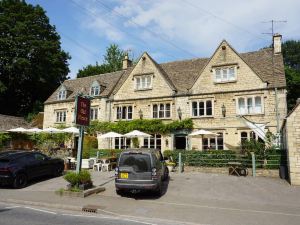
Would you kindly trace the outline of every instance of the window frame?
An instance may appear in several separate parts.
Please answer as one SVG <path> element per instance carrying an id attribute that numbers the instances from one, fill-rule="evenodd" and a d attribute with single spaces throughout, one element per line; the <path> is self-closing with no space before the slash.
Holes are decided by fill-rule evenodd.
<path id="1" fill-rule="evenodd" d="M 231 66 L 217 67 L 213 68 L 213 77 L 214 83 L 225 83 L 236 82 L 237 80 L 237 65 L 235 65 Z M 233 68 L 234 74 L 233 79 L 230 78 L 233 76 L 229 76 L 232 74 L 231 71 Z M 217 79 L 217 70 L 218 71 L 220 71 L 220 75 L 219 73 L 218 76 L 221 78 Z M 225 75 L 224 71 L 226 71 L 226 78 L 225 80 Z"/>
<path id="2" fill-rule="evenodd" d="M 202 141 L 202 149 L 205 150 L 225 150 L 225 145 L 224 145 L 225 143 L 224 138 L 225 138 L 223 130 L 222 132 L 216 132 L 216 133 L 221 135 L 218 136 L 206 138 L 203 138 Z M 205 146 L 211 146 L 211 141 L 214 140 L 214 142 L 215 148 L 210 148 L 205 149 Z M 219 142 L 222 137 L 222 147 L 220 147 L 221 145 L 220 146 Z M 204 145 L 204 141 L 205 143 L 207 140 L 207 145 Z"/>
<path id="3" fill-rule="evenodd" d="M 98 82 L 96 81 L 94 81 L 91 86 L 90 89 L 90 95 L 93 96 L 99 96 L 100 94 L 101 88 Z M 97 94 L 96 92 L 97 89 Z"/>
<path id="4" fill-rule="evenodd" d="M 151 118 L 156 119 L 171 119 L 172 117 L 172 103 L 170 102 L 158 102 L 156 103 L 152 103 L 151 112 Z M 156 112 L 154 109 L 154 108 L 156 105 L 157 109 Z M 156 113 L 157 116 L 155 118 L 154 113 Z M 166 106 L 169 105 L 169 107 Z M 169 115 L 168 117 L 166 116 Z"/>
<path id="5" fill-rule="evenodd" d="M 65 87 L 63 86 L 62 86 L 59 91 L 57 95 L 57 100 L 65 100 L 67 97 L 67 91 Z"/>
<path id="6" fill-rule="evenodd" d="M 90 119 L 91 121 L 96 120 L 98 120 L 99 111 L 98 107 L 94 106 L 93 108 L 93 105 L 90 109 Z"/>
<path id="7" fill-rule="evenodd" d="M 160 134 L 152 134 L 152 136 L 150 137 L 145 137 L 143 140 L 143 147 L 148 148 L 150 148 L 161 149 L 162 145 L 162 135 Z M 145 142 L 147 142 L 147 145 L 145 145 Z M 152 143 L 153 140 L 153 145 Z"/>
<path id="8" fill-rule="evenodd" d="M 116 109 L 115 113 L 116 111 L 116 117 L 115 115 L 116 120 L 131 120 L 133 119 L 134 109 L 133 105 L 119 105 L 115 106 Z M 131 111 L 128 109 L 131 108 Z"/>
<path id="9" fill-rule="evenodd" d="M 214 99 L 194 99 L 196 100 L 191 100 L 191 104 L 190 102 L 191 108 L 191 117 L 194 118 L 201 118 L 214 117 Z M 211 109 L 211 115 L 207 115 L 208 109 Z M 211 107 L 207 107 L 209 100 L 211 103 Z M 197 107 L 196 111 L 193 107 L 195 102 Z M 204 103 L 203 108 L 200 108 L 200 103 Z M 200 115 L 201 110 L 203 110 L 204 114 L 202 115 Z M 194 115 L 194 112 L 197 112 L 197 115 Z"/>
<path id="10" fill-rule="evenodd" d="M 264 114 L 264 100 L 263 96 L 259 95 L 251 95 L 247 96 L 240 96 L 236 97 L 236 114 L 239 115 L 257 115 Z M 240 100 L 243 100 L 244 107 L 244 112 L 241 112 L 240 105 Z M 260 99 L 260 104 L 257 104 L 257 99 Z M 259 105 L 260 109 L 260 111 L 257 110 L 257 105 Z M 251 107 L 249 107 L 249 102 L 251 102 Z M 252 101 L 249 101 L 250 100 Z"/>
<path id="11" fill-rule="evenodd" d="M 148 90 L 152 89 L 153 83 L 153 75 L 148 74 L 146 75 L 139 75 L 134 77 L 134 89 L 135 91 Z M 150 81 L 147 80 L 150 78 Z M 138 84 L 139 82 L 139 86 Z"/>
<path id="12" fill-rule="evenodd" d="M 56 110 L 55 113 L 56 118 L 55 120 L 56 122 L 54 123 L 66 123 L 67 111 L 68 110 Z"/>

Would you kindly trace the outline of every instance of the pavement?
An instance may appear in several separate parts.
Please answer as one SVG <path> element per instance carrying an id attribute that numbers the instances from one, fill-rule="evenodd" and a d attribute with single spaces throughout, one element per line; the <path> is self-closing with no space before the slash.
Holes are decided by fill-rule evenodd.
<path id="1" fill-rule="evenodd" d="M 99 172 L 93 171 L 92 174 L 94 184 L 104 186 L 106 191 L 84 198 L 69 197 L 56 195 L 54 191 L 67 186 L 62 177 L 40 180 L 23 189 L 16 190 L 7 188 L 0 188 L 0 201 L 12 204 L 20 204 L 64 210 L 73 210 L 80 212 L 83 206 L 89 205 L 97 208 L 100 214 L 115 216 L 120 216 L 128 218 L 137 217 L 144 221 L 149 221 L 154 218 L 158 221 L 154 224 L 239 224 L 244 225 L 249 224 L 270 224 L 274 225 L 291 224 L 299 225 L 300 215 L 300 187 L 291 186 L 284 180 L 272 178 L 256 177 L 242 177 L 230 176 L 222 174 L 190 173 L 171 173 L 170 180 L 164 183 L 164 194 L 159 198 L 149 194 L 129 194 L 124 197 L 116 196 L 114 185 L 114 172 Z"/>

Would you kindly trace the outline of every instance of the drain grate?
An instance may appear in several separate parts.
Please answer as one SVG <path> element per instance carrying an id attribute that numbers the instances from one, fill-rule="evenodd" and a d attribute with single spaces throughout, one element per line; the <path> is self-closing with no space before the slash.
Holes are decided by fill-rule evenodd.
<path id="1" fill-rule="evenodd" d="M 82 211 L 92 213 L 97 213 L 97 209 L 101 208 L 99 207 L 101 206 L 91 205 L 87 205 L 82 207 Z"/>

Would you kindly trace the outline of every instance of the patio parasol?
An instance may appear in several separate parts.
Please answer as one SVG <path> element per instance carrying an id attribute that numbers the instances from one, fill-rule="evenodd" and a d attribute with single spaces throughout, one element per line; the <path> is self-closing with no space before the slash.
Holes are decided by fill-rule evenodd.
<path id="1" fill-rule="evenodd" d="M 124 135 L 114 132 L 109 132 L 104 134 L 99 136 L 101 138 L 109 138 L 110 149 L 112 148 L 112 144 L 111 141 L 112 143 L 112 138 L 124 137 L 122 136 Z"/>
<path id="2" fill-rule="evenodd" d="M 124 134 L 124 137 L 132 138 L 145 137 L 151 137 L 151 135 L 137 130 L 134 130 L 128 133 Z"/>
<path id="3" fill-rule="evenodd" d="M 28 130 L 22 127 L 17 127 L 19 128 L 15 128 L 7 130 L 9 132 L 23 133 L 27 131 Z"/>

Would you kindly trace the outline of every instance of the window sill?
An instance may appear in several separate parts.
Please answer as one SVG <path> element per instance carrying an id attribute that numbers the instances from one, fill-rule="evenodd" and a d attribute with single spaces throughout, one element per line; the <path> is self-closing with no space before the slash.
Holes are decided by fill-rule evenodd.
<path id="1" fill-rule="evenodd" d="M 193 116 L 190 118 L 195 119 L 209 118 L 214 118 L 213 114 L 212 116 Z"/>
<path id="2" fill-rule="evenodd" d="M 236 114 L 239 116 L 262 116 L 266 114 L 263 113 L 251 113 L 247 114 Z"/>
<path id="3" fill-rule="evenodd" d="M 139 89 L 134 89 L 135 92 L 141 91 L 145 91 L 152 90 L 152 86 L 151 88 L 147 88 Z"/>
<path id="4" fill-rule="evenodd" d="M 219 81 L 221 82 L 214 81 L 214 84 L 222 84 L 231 83 L 235 83 L 238 81 L 236 80 L 232 80 L 228 81 Z"/>
<path id="5" fill-rule="evenodd" d="M 65 124 L 67 122 L 65 121 L 63 122 L 55 122 L 55 124 Z"/>
<path id="6" fill-rule="evenodd" d="M 156 119 L 165 120 L 172 120 L 172 118 L 171 117 L 165 118 L 153 118 L 152 116 L 152 119 Z"/>

